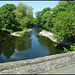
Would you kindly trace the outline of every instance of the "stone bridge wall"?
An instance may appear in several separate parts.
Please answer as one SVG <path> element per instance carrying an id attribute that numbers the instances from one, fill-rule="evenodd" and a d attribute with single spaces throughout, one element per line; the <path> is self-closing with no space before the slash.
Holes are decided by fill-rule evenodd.
<path id="1" fill-rule="evenodd" d="M 49 72 L 53 70 L 67 66 L 73 64 L 75 64 L 75 51 L 72 52 L 68 53 L 66 53 L 58 54 L 49 56 L 41 57 L 33 59 L 26 60 L 16 61 L 14 62 L 0 63 L 0 73 L 2 74 L 3 73 L 7 73 L 12 74 L 10 73 L 23 74 L 28 74 L 26 73 L 30 74 L 45 73 Z"/>

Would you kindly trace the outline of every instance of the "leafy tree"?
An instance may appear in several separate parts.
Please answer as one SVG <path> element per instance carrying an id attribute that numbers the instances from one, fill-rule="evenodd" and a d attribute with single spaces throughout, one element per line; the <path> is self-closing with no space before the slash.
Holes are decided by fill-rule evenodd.
<path id="1" fill-rule="evenodd" d="M 33 9 L 30 5 L 28 8 L 28 14 L 29 12 L 32 16 L 33 18 Z"/>
<path id="2" fill-rule="evenodd" d="M 36 18 L 34 19 L 34 24 L 36 24 L 37 25 L 37 27 L 41 27 L 47 29 L 47 30 L 50 30 L 50 28 L 49 27 L 51 27 L 51 8 L 48 7 L 43 9 L 42 11 L 39 11 L 35 13 L 36 14 Z M 48 26 L 50 26 L 48 27 Z"/>
<path id="3" fill-rule="evenodd" d="M 39 25 L 39 19 L 38 18 L 34 18 L 33 21 L 33 25 L 36 27 L 40 26 Z"/>
<path id="4" fill-rule="evenodd" d="M 15 7 L 15 5 L 13 4 L 5 4 L 7 5 L 3 5 L 0 9 L 0 25 L 1 23 L 0 27 L 3 29 L 9 29 L 16 30 L 17 24 L 15 17 L 15 15 L 13 11 L 14 11 Z"/>
<path id="5" fill-rule="evenodd" d="M 32 7 L 28 7 L 27 5 L 20 3 L 19 2 L 18 6 L 17 6 L 15 11 L 14 11 L 16 16 L 16 20 L 20 23 L 22 30 L 24 27 L 28 27 L 30 22 L 31 22 L 31 20 L 33 17 L 32 13 L 33 14 L 32 10 L 34 9 Z"/>
<path id="6" fill-rule="evenodd" d="M 51 30 L 52 26 L 52 20 L 51 22 L 52 16 L 51 12 L 47 11 L 41 18 L 41 24 L 43 27 L 44 28 L 48 30 Z"/>
<path id="7" fill-rule="evenodd" d="M 69 5 L 67 1 L 61 1 L 61 3 L 60 1 L 58 5 L 55 5 L 57 6 L 53 8 L 52 11 L 53 13 L 57 14 L 57 12 L 64 11 L 65 11 L 67 6 Z"/>
<path id="8" fill-rule="evenodd" d="M 67 42 L 68 44 L 73 43 L 71 44 L 75 43 L 75 20 L 74 22 L 75 18 L 75 12 L 74 14 L 75 8 L 75 2 L 73 1 L 64 1 L 66 2 L 63 1 L 59 2 L 59 3 L 56 7 L 52 9 L 53 13 L 53 19 L 52 17 L 53 26 L 52 30 L 55 34 L 55 37 L 57 37 L 58 41 L 62 42 L 61 41 L 63 42 L 61 43 Z M 64 45 L 63 49 L 64 47 L 64 52 L 67 52 L 74 51 L 75 47 L 75 45 L 70 45 L 69 47 L 69 44 L 66 48 Z M 59 46 L 61 44 L 60 42 Z"/>
<path id="9" fill-rule="evenodd" d="M 45 14 L 47 11 L 51 12 L 51 8 L 50 7 L 46 7 L 48 8 L 45 8 L 41 11 L 41 15 Z"/>
<path id="10" fill-rule="evenodd" d="M 36 17 L 35 21 L 36 19 L 35 23 L 36 21 L 36 25 L 38 25 L 38 27 L 41 27 L 41 11 L 39 11 L 35 13 Z"/>
<path id="11" fill-rule="evenodd" d="M 70 3 L 70 5 L 66 6 L 66 8 L 65 11 L 63 11 L 62 10 L 60 12 L 57 12 L 57 16 L 53 18 L 53 28 L 52 29 L 54 33 L 56 33 L 56 36 L 58 39 L 62 39 L 66 41 L 71 41 L 72 42 L 74 41 L 74 36 L 75 36 L 75 34 L 73 34 L 75 29 L 75 23 L 74 20 L 75 20 L 75 17 L 74 16 L 75 16 L 74 10 L 75 10 L 74 7 L 75 5 L 72 5 L 72 3 Z M 64 5 L 64 2 L 63 3 L 61 2 Z M 69 4 L 69 2 L 67 2 Z M 71 8 L 72 8 L 72 9 Z M 71 10 L 70 9 L 71 9 Z M 72 38 L 72 39 L 71 39 Z"/>

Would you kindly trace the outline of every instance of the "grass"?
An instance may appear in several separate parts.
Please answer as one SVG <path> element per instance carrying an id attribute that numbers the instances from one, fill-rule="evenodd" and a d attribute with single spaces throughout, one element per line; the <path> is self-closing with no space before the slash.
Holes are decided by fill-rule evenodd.
<path id="1" fill-rule="evenodd" d="M 23 29 L 23 31 L 17 31 L 16 34 L 18 34 L 22 36 L 26 33 L 28 32 L 28 28 L 24 28 L 26 29 Z"/>
<path id="2" fill-rule="evenodd" d="M 22 36 L 27 32 L 29 31 L 18 32 L 20 31 L 16 32 L 16 34 L 18 34 Z"/>

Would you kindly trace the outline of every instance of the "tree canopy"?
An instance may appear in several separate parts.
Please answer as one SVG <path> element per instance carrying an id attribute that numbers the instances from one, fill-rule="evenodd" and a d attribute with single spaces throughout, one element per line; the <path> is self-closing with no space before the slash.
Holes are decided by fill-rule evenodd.
<path id="1" fill-rule="evenodd" d="M 14 11 L 16 16 L 16 20 L 20 23 L 21 27 L 21 28 L 28 27 L 29 27 L 30 24 L 32 20 L 33 16 L 33 11 L 32 13 L 33 8 L 32 7 L 28 7 L 27 5 L 20 3 L 19 2 L 18 6 L 17 6 L 15 11 Z"/>
<path id="2" fill-rule="evenodd" d="M 15 5 L 13 4 L 7 4 L 3 6 L 0 8 L 0 30 L 1 28 L 4 29 L 10 29 L 15 30 L 16 24 L 15 13 L 13 12 L 15 8 Z"/>
<path id="3" fill-rule="evenodd" d="M 10 32 L 10 29 L 13 33 L 13 31 L 17 31 L 23 29 L 25 27 L 30 27 L 32 25 L 33 15 L 33 10 L 32 12 L 33 8 L 30 6 L 28 6 L 24 4 L 20 3 L 19 2 L 18 6 L 16 6 L 13 4 L 6 4 L 1 7 L 0 8 L 0 31 L 7 30 Z"/>

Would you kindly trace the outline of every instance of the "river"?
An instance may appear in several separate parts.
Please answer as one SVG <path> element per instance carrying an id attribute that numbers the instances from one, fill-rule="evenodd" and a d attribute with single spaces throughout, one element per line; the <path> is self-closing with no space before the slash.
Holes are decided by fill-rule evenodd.
<path id="1" fill-rule="evenodd" d="M 33 59 L 34 58 L 46 56 L 56 54 L 62 53 L 63 51 L 56 48 L 55 48 L 54 44 L 56 44 L 48 38 L 44 36 L 39 36 L 38 33 L 43 29 L 38 28 L 37 30 L 37 28 L 33 28 L 33 31 L 30 32 L 25 34 L 25 35 L 21 37 L 13 36 L 9 35 L 11 36 L 6 36 L 2 38 L 0 38 L 0 63 L 8 62 L 22 60 Z"/>

